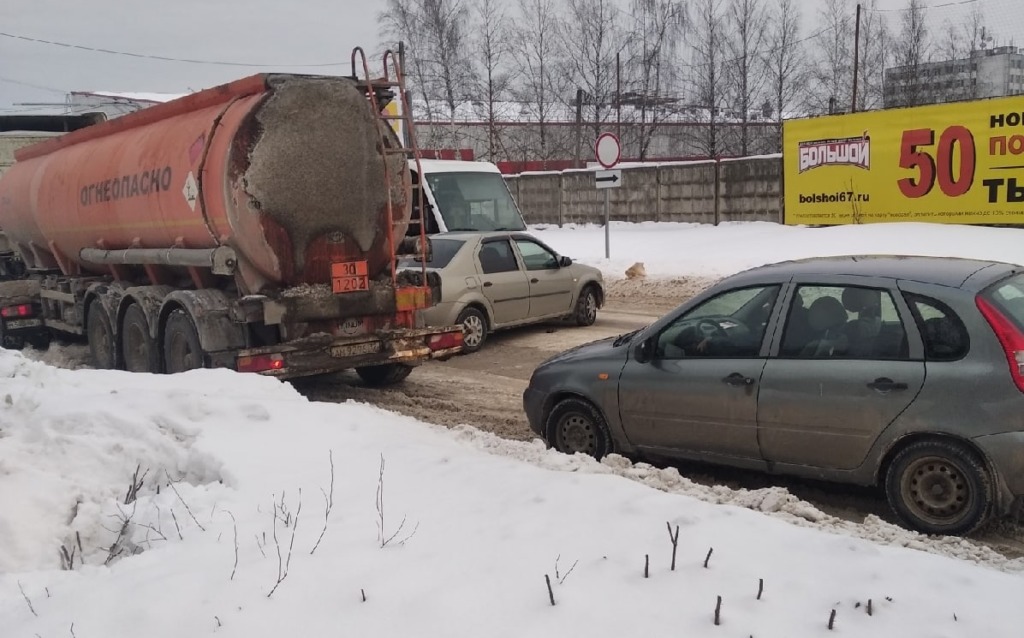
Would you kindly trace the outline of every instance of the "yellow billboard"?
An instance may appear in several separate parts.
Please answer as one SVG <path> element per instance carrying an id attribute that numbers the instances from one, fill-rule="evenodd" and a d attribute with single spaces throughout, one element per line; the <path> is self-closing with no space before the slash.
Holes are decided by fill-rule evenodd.
<path id="1" fill-rule="evenodd" d="M 980 224 L 1024 223 L 1024 96 L 828 116 L 785 121 L 783 137 L 785 223 L 818 225 L 910 221 Z"/>

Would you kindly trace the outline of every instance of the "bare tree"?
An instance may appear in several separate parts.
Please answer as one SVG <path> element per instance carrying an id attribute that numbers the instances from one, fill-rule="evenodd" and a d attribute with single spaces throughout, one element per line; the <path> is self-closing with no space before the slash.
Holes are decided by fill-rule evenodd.
<path id="1" fill-rule="evenodd" d="M 498 127 L 499 118 L 508 116 L 503 104 L 511 84 L 511 72 L 507 64 L 511 43 L 508 18 L 503 0 L 476 0 L 473 6 L 473 12 L 476 19 L 474 43 L 474 49 L 477 53 L 478 69 L 476 74 L 477 98 L 481 100 L 487 124 L 487 161 L 495 161 L 501 145 L 501 139 Z"/>
<path id="2" fill-rule="evenodd" d="M 892 52 L 892 38 L 883 13 L 877 11 L 877 0 L 871 0 L 862 17 L 860 33 L 860 46 L 858 80 L 857 110 L 861 111 L 881 108 L 884 104 L 884 85 L 886 69 L 891 66 Z"/>
<path id="3" fill-rule="evenodd" d="M 925 103 L 929 100 L 920 72 L 920 66 L 927 61 L 929 47 L 924 5 L 921 0 L 908 0 L 907 6 L 900 16 L 900 33 L 895 53 L 895 63 L 900 68 L 901 86 L 898 101 L 898 106 L 913 106 Z"/>
<path id="4" fill-rule="evenodd" d="M 785 116 L 797 101 L 804 87 L 807 73 L 803 46 L 800 36 L 801 11 L 795 0 L 777 0 L 767 20 L 767 30 L 766 52 L 763 60 L 775 117 L 778 123 L 778 148 L 782 149 L 782 124 Z"/>
<path id="5" fill-rule="evenodd" d="M 633 106 L 639 118 L 636 128 L 636 146 L 639 159 L 646 159 L 651 143 L 666 112 L 665 105 L 672 100 L 664 94 L 678 86 L 677 56 L 687 24 L 686 7 L 682 0 L 633 0 L 631 6 L 633 26 L 629 39 L 629 65 L 634 82 L 630 94 L 618 99 Z"/>
<path id="6" fill-rule="evenodd" d="M 599 135 L 611 109 L 603 107 L 610 106 L 615 87 L 616 57 L 627 44 L 626 34 L 619 26 L 619 14 L 614 0 L 566 0 L 567 15 L 562 24 L 561 35 L 565 52 L 563 61 L 569 79 L 585 92 L 585 101 L 592 109 L 592 123 L 594 138 Z"/>
<path id="7" fill-rule="evenodd" d="M 421 27 L 422 15 L 418 0 L 387 0 L 386 9 L 378 13 L 378 24 L 381 35 L 387 40 L 403 42 L 406 48 L 406 66 L 403 70 L 411 81 L 411 92 L 423 100 L 428 120 L 432 114 L 431 101 L 431 89 L 426 70 L 426 64 L 423 60 L 426 46 Z"/>
<path id="8" fill-rule="evenodd" d="M 988 90 L 983 90 L 976 73 L 976 53 L 980 50 L 985 49 L 993 43 L 994 37 L 993 31 L 987 26 L 983 8 L 980 4 L 975 4 L 962 25 L 964 44 L 964 53 L 968 60 L 962 67 L 967 71 L 965 78 L 967 91 L 965 97 L 970 99 L 974 99 L 988 94 Z"/>
<path id="9" fill-rule="evenodd" d="M 808 109 L 815 113 L 826 113 L 845 110 L 851 102 L 853 45 L 855 9 L 848 0 L 824 0 L 819 9 L 819 21 L 821 28 L 816 37 L 817 58 L 813 68 L 807 99 Z"/>
<path id="10" fill-rule="evenodd" d="M 456 125 L 457 108 L 465 97 L 466 88 L 470 83 L 472 75 L 468 55 L 468 38 L 465 29 L 468 22 L 469 12 L 462 0 L 419 0 L 422 13 L 422 24 L 424 43 L 421 62 L 430 70 L 427 75 L 432 79 L 435 94 L 448 110 L 446 114 L 451 126 L 451 139 L 446 143 L 458 148 L 459 140 Z"/>
<path id="11" fill-rule="evenodd" d="M 538 125 L 539 147 L 533 150 L 534 158 L 551 159 L 553 151 L 547 124 L 560 109 L 567 86 L 563 75 L 558 71 L 561 64 L 561 43 L 559 36 L 561 25 L 557 10 L 556 0 L 519 0 L 520 13 L 517 25 L 513 29 L 513 57 L 521 71 L 516 92 L 523 103 L 525 114 Z"/>
<path id="12" fill-rule="evenodd" d="M 697 148 L 710 157 L 718 156 L 722 149 L 718 124 L 720 116 L 719 109 L 725 98 L 724 79 L 725 22 L 716 0 L 695 0 L 692 30 L 693 63 L 691 67 L 692 75 L 691 81 L 699 110 L 707 110 L 706 126 L 696 143 Z"/>
<path id="13" fill-rule="evenodd" d="M 763 49 L 765 39 L 766 13 L 761 0 L 731 0 L 726 15 L 728 28 L 727 49 L 730 57 L 726 66 L 727 93 L 731 104 L 739 113 L 740 156 L 749 155 L 749 131 L 750 113 L 752 108 L 759 107 L 765 78 L 761 65 L 762 58 L 759 54 Z"/>

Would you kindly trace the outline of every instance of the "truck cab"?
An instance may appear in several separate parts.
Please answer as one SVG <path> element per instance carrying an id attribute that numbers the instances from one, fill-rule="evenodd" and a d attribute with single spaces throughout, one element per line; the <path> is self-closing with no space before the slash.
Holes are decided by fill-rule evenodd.
<path id="1" fill-rule="evenodd" d="M 426 235 L 448 232 L 522 231 L 527 229 L 524 219 L 497 166 L 488 162 L 449 160 L 420 160 L 423 176 L 418 175 L 415 159 L 409 161 L 413 184 L 412 215 L 407 236 L 419 236 L 421 220 L 426 219 Z M 420 210 L 419 188 L 423 190 L 426 215 Z"/>

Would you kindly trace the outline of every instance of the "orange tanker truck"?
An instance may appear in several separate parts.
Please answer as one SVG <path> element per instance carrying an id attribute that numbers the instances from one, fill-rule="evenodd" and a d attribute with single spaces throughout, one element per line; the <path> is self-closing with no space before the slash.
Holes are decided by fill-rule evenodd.
<path id="1" fill-rule="evenodd" d="M 371 77 L 361 50 L 354 51 L 351 78 L 261 73 L 20 149 L 14 165 L 0 178 L 0 228 L 25 265 L 23 276 L 0 284 L 0 344 L 47 343 L 52 335 L 69 334 L 86 338 L 96 367 L 171 373 L 199 367 L 223 367 L 287 378 L 355 369 L 366 383 L 380 385 L 401 381 L 418 362 L 457 354 L 463 345 L 461 327 L 427 328 L 417 324 L 417 313 L 439 295 L 439 281 L 426 271 L 397 272 L 397 257 L 415 255 L 426 264 L 429 238 L 406 237 L 412 211 L 410 167 L 420 158 L 413 142 L 403 147 L 383 113 L 388 100 L 405 95 L 395 57 L 385 54 L 383 75 Z"/>

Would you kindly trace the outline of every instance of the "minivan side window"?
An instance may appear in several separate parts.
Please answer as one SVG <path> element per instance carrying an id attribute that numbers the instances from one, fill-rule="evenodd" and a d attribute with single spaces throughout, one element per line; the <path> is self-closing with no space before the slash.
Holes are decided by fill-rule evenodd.
<path id="1" fill-rule="evenodd" d="M 963 358 L 969 350 L 969 334 L 963 322 L 949 306 L 935 299 L 905 292 L 904 297 L 913 314 L 922 338 L 926 361 L 953 361 Z"/>

